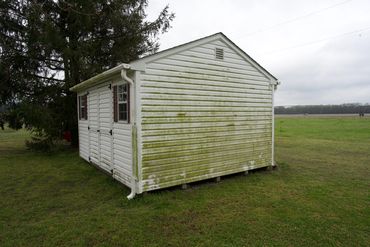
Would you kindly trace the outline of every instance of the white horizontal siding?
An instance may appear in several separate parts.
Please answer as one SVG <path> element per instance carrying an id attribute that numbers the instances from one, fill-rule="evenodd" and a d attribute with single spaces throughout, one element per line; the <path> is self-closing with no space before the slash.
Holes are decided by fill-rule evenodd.
<path id="1" fill-rule="evenodd" d="M 88 121 L 84 120 L 79 120 L 78 122 L 79 140 L 79 156 L 88 161 L 89 159 L 89 150 L 88 145 L 89 147 L 88 130 Z"/>
<path id="2" fill-rule="evenodd" d="M 218 41 L 196 47 L 186 51 L 157 60 L 146 65 L 146 70 L 141 76 L 140 100 L 141 106 L 141 123 L 142 177 L 143 191 L 150 190 L 203 179 L 270 165 L 271 161 L 272 102 L 270 82 L 268 78 L 238 54 L 221 41 Z M 215 59 L 215 47 L 220 47 L 224 49 L 224 60 Z"/>
<path id="3" fill-rule="evenodd" d="M 118 180 L 127 186 L 131 186 L 132 166 L 132 142 L 131 125 L 123 123 L 113 123 L 113 140 L 114 154 L 113 152 L 114 158 L 114 170 L 113 176 Z"/>
<path id="4" fill-rule="evenodd" d="M 128 186 L 131 186 L 132 162 L 132 138 L 131 127 L 129 124 L 119 123 L 113 123 L 113 96 L 112 91 L 108 86 L 109 83 L 115 83 L 120 82 L 120 79 L 111 82 L 107 82 L 88 89 L 88 120 L 79 120 L 80 156 L 87 160 L 90 158 L 91 162 L 98 166 L 112 175 L 115 179 Z M 112 135 L 110 134 L 110 130 L 112 130 Z M 89 126 L 91 130 L 87 130 Z"/>

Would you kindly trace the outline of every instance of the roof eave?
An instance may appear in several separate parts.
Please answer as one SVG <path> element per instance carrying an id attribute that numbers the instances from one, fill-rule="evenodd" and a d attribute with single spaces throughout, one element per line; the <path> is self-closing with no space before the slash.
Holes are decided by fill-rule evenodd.
<path id="1" fill-rule="evenodd" d="M 100 82 L 113 76 L 118 73 L 123 69 L 130 69 L 130 65 L 128 64 L 123 63 L 115 67 L 101 73 L 82 82 L 70 88 L 69 90 L 73 92 L 78 92 L 83 90 L 96 84 L 100 83 Z"/>

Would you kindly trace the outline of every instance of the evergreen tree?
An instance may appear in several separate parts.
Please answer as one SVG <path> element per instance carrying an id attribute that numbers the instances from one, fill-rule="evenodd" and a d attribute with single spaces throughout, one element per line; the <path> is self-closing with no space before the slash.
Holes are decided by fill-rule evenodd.
<path id="1" fill-rule="evenodd" d="M 143 55 L 153 53 L 159 49 L 158 35 L 167 31 L 170 27 L 170 23 L 174 17 L 174 13 L 169 13 L 168 6 L 164 7 L 157 19 L 151 22 L 146 20 L 145 10 L 148 4 L 147 0 L 39 0 L 2 0 L 0 6 L 0 104 L 9 106 L 8 120 L 12 128 L 18 128 L 24 124 L 42 139 L 50 143 L 55 139 L 60 137 L 63 130 L 67 129 L 72 130 L 73 144 L 77 143 L 77 127 L 76 96 L 68 91 L 70 87 L 98 73 L 124 62 L 129 62 Z"/>

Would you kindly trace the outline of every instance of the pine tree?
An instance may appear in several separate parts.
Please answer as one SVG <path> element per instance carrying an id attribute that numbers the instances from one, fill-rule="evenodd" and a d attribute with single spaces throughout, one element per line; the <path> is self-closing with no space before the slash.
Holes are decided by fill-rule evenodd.
<path id="1" fill-rule="evenodd" d="M 34 131 L 36 136 L 50 144 L 55 139 L 60 138 L 62 131 L 66 129 L 72 130 L 73 144 L 77 144 L 76 96 L 68 90 L 72 86 L 98 73 L 124 62 L 128 62 L 147 54 L 153 53 L 159 49 L 158 34 L 167 32 L 174 17 L 174 13 L 169 13 L 168 6 L 164 7 L 157 19 L 151 22 L 146 20 L 147 0 L 71 0 L 67 1 L 55 0 L 32 1 L 28 0 L 5 0 L 0 2 L 0 105 L 8 105 L 11 109 L 7 116 L 11 127 L 18 128 L 24 124 L 28 128 Z"/>

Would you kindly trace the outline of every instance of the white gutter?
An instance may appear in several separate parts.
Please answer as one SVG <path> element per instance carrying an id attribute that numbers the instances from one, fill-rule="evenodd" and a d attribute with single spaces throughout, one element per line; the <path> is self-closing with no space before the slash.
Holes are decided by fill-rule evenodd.
<path id="1" fill-rule="evenodd" d="M 109 78 L 117 73 L 119 73 L 119 71 L 130 68 L 130 65 L 128 64 L 121 64 L 113 68 L 103 72 L 80 83 L 70 88 L 69 90 L 73 92 L 78 92 L 102 82 L 104 80 L 109 79 Z"/>
<path id="2" fill-rule="evenodd" d="M 135 173 L 134 160 L 133 158 L 132 165 L 132 173 L 131 192 L 127 197 L 128 200 L 130 200 L 134 198 L 136 194 L 136 184 Z M 124 68 L 121 69 L 121 78 L 130 84 L 130 86 L 133 86 L 134 83 L 132 79 L 127 76 L 127 69 L 131 68 L 130 67 L 129 65 Z M 131 96 L 133 96 L 130 100 L 131 102 L 135 102 L 135 93 Z M 134 128 L 136 124 L 134 121 L 133 124 L 133 128 Z M 135 143 L 137 143 L 132 141 L 133 145 Z M 133 89 L 135 88 L 133 87 L 132 87 Z M 135 105 L 134 108 L 135 110 Z M 134 90 L 133 92 L 135 92 Z M 135 119 L 134 117 L 133 119 Z"/>

